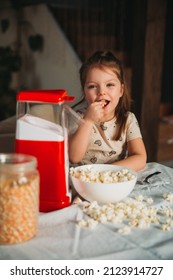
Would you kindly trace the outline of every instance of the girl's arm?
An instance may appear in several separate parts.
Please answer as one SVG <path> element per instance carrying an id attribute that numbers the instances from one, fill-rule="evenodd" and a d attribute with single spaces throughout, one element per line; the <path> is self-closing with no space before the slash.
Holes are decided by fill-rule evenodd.
<path id="1" fill-rule="evenodd" d="M 103 115 L 104 113 L 102 106 L 103 108 L 103 102 L 94 102 L 88 106 L 87 110 L 84 116 L 84 123 L 82 123 L 74 134 L 69 137 L 69 158 L 72 163 L 77 163 L 81 161 L 87 149 L 91 132 L 94 122 L 98 121 Z"/>
<path id="2" fill-rule="evenodd" d="M 147 158 L 146 150 L 142 139 L 141 138 L 137 138 L 128 142 L 128 157 L 122 160 L 118 161 L 114 163 L 113 164 L 126 167 L 132 169 L 136 171 L 140 170 L 144 168 L 146 164 Z"/>
<path id="3" fill-rule="evenodd" d="M 87 149 L 89 143 L 89 139 L 93 124 L 92 122 L 86 120 L 85 122 L 81 124 L 75 133 L 69 137 L 69 158 L 72 163 L 77 163 L 81 161 Z"/>

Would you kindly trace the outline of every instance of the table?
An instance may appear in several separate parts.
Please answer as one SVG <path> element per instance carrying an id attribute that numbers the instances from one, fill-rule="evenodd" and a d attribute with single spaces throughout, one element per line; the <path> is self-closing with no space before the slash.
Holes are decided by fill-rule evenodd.
<path id="1" fill-rule="evenodd" d="M 36 260 L 79 260 L 88 259 L 99 260 L 103 259 L 122 260 L 138 260 L 143 259 L 152 260 L 173 259 L 173 227 L 168 231 L 164 232 L 155 224 L 146 229 L 133 229 L 131 234 L 127 235 L 122 235 L 118 233 L 116 224 L 98 224 L 95 229 L 83 228 L 78 225 L 77 221 L 83 218 L 87 218 L 77 203 L 60 210 L 47 213 L 39 213 L 39 224 L 37 236 L 26 242 L 14 245 L 0 245 L 0 259 L 3 260 L 25 260 L 29 259 Z M 138 182 L 130 196 L 133 197 L 140 194 L 141 195 L 154 198 L 154 206 L 159 207 L 169 204 L 170 207 L 173 207 L 173 203 L 169 203 L 163 200 L 163 193 L 170 193 L 173 189 L 173 169 L 157 163 L 151 162 L 146 165 L 145 169 L 139 172 Z M 161 171 L 161 174 L 150 178 L 150 184 L 140 182 L 149 174 L 156 171 Z"/>

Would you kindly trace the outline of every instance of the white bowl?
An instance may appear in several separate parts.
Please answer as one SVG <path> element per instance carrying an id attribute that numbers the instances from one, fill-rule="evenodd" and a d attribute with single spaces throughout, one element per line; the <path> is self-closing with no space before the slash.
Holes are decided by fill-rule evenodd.
<path id="1" fill-rule="evenodd" d="M 116 172 L 116 171 L 124 169 L 128 169 L 129 173 L 134 175 L 132 179 L 128 181 L 122 182 L 111 183 L 91 182 L 82 181 L 82 180 L 77 178 L 71 174 L 70 176 L 74 187 L 78 194 L 86 200 L 91 201 L 89 202 L 96 201 L 100 204 L 115 203 L 118 201 L 122 200 L 128 196 L 130 194 L 134 187 L 136 183 L 137 179 L 137 173 L 128 168 L 125 168 L 121 166 L 118 166 L 106 164 L 93 164 L 91 165 L 84 165 L 76 167 L 75 168 L 76 172 L 79 169 L 85 171 L 89 169 L 87 168 L 91 168 L 95 170 L 100 172 L 103 171 L 112 171 Z"/>

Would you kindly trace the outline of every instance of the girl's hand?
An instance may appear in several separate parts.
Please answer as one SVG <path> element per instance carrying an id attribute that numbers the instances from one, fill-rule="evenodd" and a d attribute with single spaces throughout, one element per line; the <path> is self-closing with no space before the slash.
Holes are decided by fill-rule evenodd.
<path id="1" fill-rule="evenodd" d="M 97 101 L 92 103 L 89 105 L 85 114 L 84 119 L 86 121 L 93 122 L 97 122 L 101 120 L 101 119 L 104 115 L 104 102 L 102 99 L 101 101 Z"/>

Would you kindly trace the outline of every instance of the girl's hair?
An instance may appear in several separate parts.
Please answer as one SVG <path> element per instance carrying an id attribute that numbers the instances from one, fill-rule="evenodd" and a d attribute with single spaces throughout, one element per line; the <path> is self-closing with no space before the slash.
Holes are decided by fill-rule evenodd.
<path id="1" fill-rule="evenodd" d="M 124 77 L 124 74 L 122 65 L 120 61 L 112 52 L 108 51 L 97 51 L 84 62 L 81 67 L 79 71 L 81 84 L 83 90 L 84 90 L 84 86 L 86 81 L 87 75 L 90 69 L 94 68 L 98 68 L 102 69 L 109 68 L 116 74 L 120 82 L 120 83 L 124 85 L 124 91 L 115 110 L 115 114 L 117 118 L 117 123 L 119 127 L 117 135 L 115 140 L 119 140 L 121 136 L 125 129 L 126 122 L 130 108 L 131 100 L 130 96 L 128 93 Z"/>

